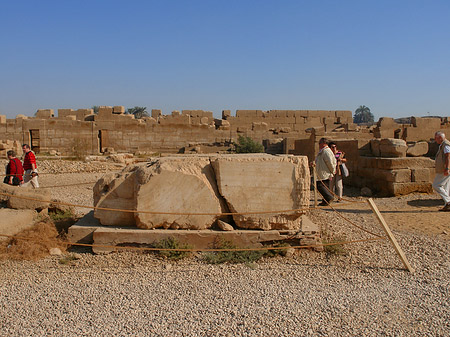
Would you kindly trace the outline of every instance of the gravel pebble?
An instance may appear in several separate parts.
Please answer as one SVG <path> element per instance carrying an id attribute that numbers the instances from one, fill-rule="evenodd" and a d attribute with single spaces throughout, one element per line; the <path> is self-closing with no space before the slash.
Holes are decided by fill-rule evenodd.
<path id="1" fill-rule="evenodd" d="M 74 249 L 77 258 L 68 264 L 59 263 L 61 257 L 52 256 L 36 262 L 26 261 L 0 261 L 0 321 L 1 335 L 10 336 L 51 335 L 77 336 L 81 335 L 104 336 L 372 336 L 449 336 L 450 326 L 450 264 L 449 259 L 450 241 L 446 235 L 427 235 L 398 227 L 393 232 L 415 271 L 414 275 L 406 272 L 388 241 L 376 241 L 346 245 L 344 256 L 303 249 L 290 257 L 265 258 L 255 264 L 207 265 L 201 258 L 201 254 L 179 261 L 163 259 L 148 253 L 123 251 L 107 255 L 93 255 L 85 249 Z M 329 209 L 311 211 L 309 215 L 332 236 L 352 240 L 371 236 L 352 226 Z M 356 204 L 342 210 L 341 214 L 369 230 L 383 234 L 367 205 Z M 80 186 L 76 188 L 52 188 L 52 193 L 65 201 L 72 200 L 92 205 L 92 187 Z M 437 196 L 415 195 L 409 197 L 377 199 L 379 207 L 400 207 L 417 198 L 430 199 Z M 65 181 L 73 183 L 97 179 L 102 173 L 93 171 L 88 173 L 77 173 L 60 175 Z M 58 174 L 47 182 L 42 174 L 42 184 L 62 184 Z"/>

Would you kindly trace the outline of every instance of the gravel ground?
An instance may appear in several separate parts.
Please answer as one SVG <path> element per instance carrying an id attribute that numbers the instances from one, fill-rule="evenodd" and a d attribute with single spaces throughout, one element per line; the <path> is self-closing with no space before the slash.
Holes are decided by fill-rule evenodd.
<path id="1" fill-rule="evenodd" d="M 76 336 L 81 335 L 106 336 L 333 336 L 450 336 L 450 258 L 450 241 L 447 235 L 427 235 L 409 228 L 396 227 L 394 233 L 415 271 L 413 275 L 406 271 L 387 240 L 345 245 L 345 256 L 304 250 L 291 257 L 266 258 L 254 264 L 220 265 L 207 265 L 199 255 L 176 262 L 145 253 L 125 252 L 103 255 L 93 255 L 85 250 L 75 250 L 78 259 L 66 264 L 59 264 L 61 257 L 50 257 L 37 262 L 23 261 L 0 261 L 0 334 L 6 336 L 52 335 Z M 337 239 L 358 239 L 370 237 L 328 209 L 311 211 L 310 217 Z M 363 204 L 338 205 L 345 217 L 371 231 L 382 233 L 367 205 Z M 377 204 L 384 209 L 403 209 L 413 200 L 437 200 L 436 196 L 414 195 L 409 197 L 376 199 Z M 84 185 L 76 188 L 70 187 L 58 192 L 63 200 L 70 198 L 90 204 L 93 192 Z M 64 174 L 65 181 L 84 182 L 102 173 Z M 416 213 L 432 220 L 431 213 Z"/>

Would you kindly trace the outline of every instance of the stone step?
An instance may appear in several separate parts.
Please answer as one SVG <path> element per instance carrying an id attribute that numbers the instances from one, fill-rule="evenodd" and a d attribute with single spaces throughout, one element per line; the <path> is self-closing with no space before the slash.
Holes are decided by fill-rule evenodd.
<path id="1" fill-rule="evenodd" d="M 117 250 L 113 247 L 120 245 L 125 246 L 133 246 L 137 245 L 148 246 L 162 240 L 172 238 L 180 243 L 189 245 L 196 249 L 212 248 L 217 240 L 220 239 L 231 242 L 235 246 L 240 248 L 261 247 L 266 243 L 288 241 L 294 240 L 298 244 L 312 244 L 320 242 L 320 228 L 305 215 L 301 215 L 301 231 L 289 230 L 240 230 L 224 231 L 208 229 L 202 230 L 181 230 L 159 229 L 142 229 L 126 227 L 122 227 L 102 226 L 94 216 L 94 212 L 91 211 L 69 228 L 67 237 L 69 242 L 74 243 L 84 243 L 89 244 L 110 246 L 112 247 L 93 247 L 93 253 L 107 253 Z"/>
<path id="2" fill-rule="evenodd" d="M 108 253 L 115 250 L 114 246 L 140 245 L 144 246 L 153 244 L 157 242 L 171 238 L 182 244 L 187 244 L 194 248 L 200 249 L 213 248 L 217 240 L 224 240 L 230 242 L 235 246 L 241 248 L 248 248 L 263 247 L 263 243 L 267 242 L 291 240 L 294 236 L 297 239 L 307 239 L 312 240 L 314 235 L 305 236 L 303 235 L 296 235 L 296 231 L 282 231 L 274 230 L 266 231 L 254 230 L 256 231 L 244 230 L 227 231 L 203 230 L 177 230 L 157 229 L 151 230 L 139 229 L 102 227 L 97 229 L 93 232 L 93 237 L 94 245 L 103 245 L 112 247 L 93 247 L 93 252 L 97 254 L 102 253 Z"/>

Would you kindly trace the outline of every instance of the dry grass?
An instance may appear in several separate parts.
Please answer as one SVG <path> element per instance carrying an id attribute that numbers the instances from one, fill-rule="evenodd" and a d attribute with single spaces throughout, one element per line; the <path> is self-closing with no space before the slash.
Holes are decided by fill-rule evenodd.
<path id="1" fill-rule="evenodd" d="M 67 247 L 58 236 L 58 232 L 53 222 L 47 220 L 43 220 L 32 227 L 19 233 L 13 238 L 0 244 L 0 259 L 25 260 L 37 260 L 45 257 L 49 255 L 49 250 L 52 248 L 58 248 L 64 252 Z"/>

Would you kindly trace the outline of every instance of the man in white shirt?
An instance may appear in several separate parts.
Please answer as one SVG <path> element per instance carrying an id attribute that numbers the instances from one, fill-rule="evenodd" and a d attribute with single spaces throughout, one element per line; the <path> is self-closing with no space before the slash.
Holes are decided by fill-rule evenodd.
<path id="1" fill-rule="evenodd" d="M 438 151 L 436 155 L 435 164 L 436 175 L 433 183 L 433 187 L 436 192 L 441 196 L 445 203 L 445 206 L 438 211 L 450 211 L 450 176 L 449 172 L 450 166 L 450 141 L 446 139 L 445 134 L 439 131 L 435 133 L 435 139 L 436 143 L 440 145 Z"/>
<path id="2" fill-rule="evenodd" d="M 325 138 L 321 138 L 319 141 L 319 152 L 315 159 L 315 163 L 317 175 L 317 189 L 324 199 L 318 206 L 325 206 L 332 202 L 334 198 L 329 188 L 330 184 L 330 180 L 334 175 L 336 171 L 336 159 L 334 154 L 328 146 L 328 140 Z"/>

